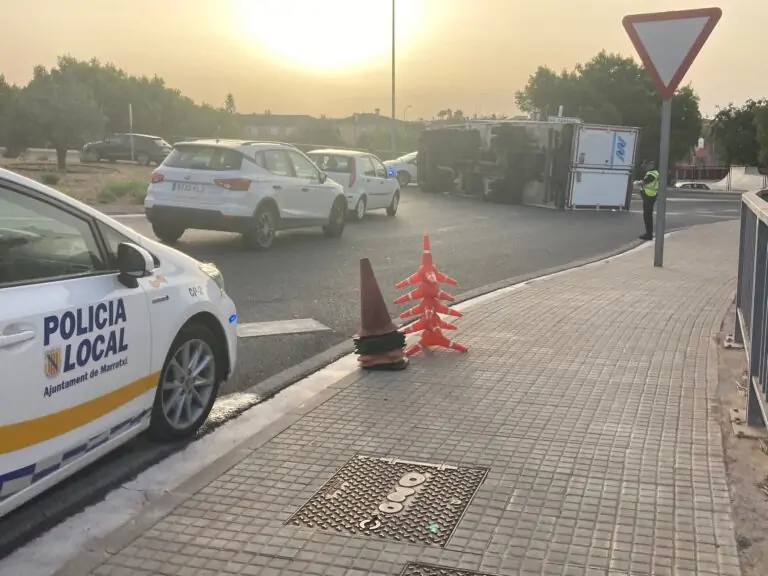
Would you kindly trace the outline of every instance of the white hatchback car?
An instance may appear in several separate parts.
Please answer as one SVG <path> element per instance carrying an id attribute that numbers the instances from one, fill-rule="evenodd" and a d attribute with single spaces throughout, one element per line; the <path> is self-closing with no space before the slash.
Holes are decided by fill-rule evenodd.
<path id="1" fill-rule="evenodd" d="M 192 436 L 207 418 L 220 386 L 235 369 L 237 346 L 237 313 L 218 269 L 144 237 L 114 220 L 46 186 L 0 168 L 0 374 L 0 517 L 147 429 L 158 439 L 178 439 Z"/>
<path id="2" fill-rule="evenodd" d="M 278 230 L 320 226 L 327 237 L 339 238 L 343 233 L 346 219 L 346 202 L 343 188 L 322 172 L 298 149 L 285 144 L 219 140 L 200 140 L 175 144 L 172 151 L 152 175 L 145 203 L 146 214 L 156 236 L 166 243 L 174 243 L 188 228 L 239 232 L 248 246 L 261 251 L 271 248 Z"/>
<path id="3" fill-rule="evenodd" d="M 400 195 L 400 186 L 396 178 L 392 177 L 383 162 L 374 155 L 365 152 L 346 150 L 325 149 L 312 151 L 307 154 L 324 173 L 344 187 L 349 212 L 353 219 L 361 220 L 367 211 L 381 209 L 385 209 L 389 216 L 395 216 L 399 207 Z"/>
<path id="4" fill-rule="evenodd" d="M 410 184 L 418 182 L 418 173 L 417 160 L 418 152 L 413 152 L 393 160 L 383 162 L 389 169 L 393 170 L 402 188 Z"/>

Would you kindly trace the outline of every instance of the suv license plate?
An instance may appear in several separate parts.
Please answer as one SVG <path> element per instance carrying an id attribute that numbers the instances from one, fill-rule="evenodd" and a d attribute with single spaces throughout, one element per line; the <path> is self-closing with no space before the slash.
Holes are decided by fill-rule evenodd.
<path id="1" fill-rule="evenodd" d="M 173 187 L 173 191 L 188 192 L 200 194 L 204 192 L 204 188 L 202 185 L 176 182 Z"/>

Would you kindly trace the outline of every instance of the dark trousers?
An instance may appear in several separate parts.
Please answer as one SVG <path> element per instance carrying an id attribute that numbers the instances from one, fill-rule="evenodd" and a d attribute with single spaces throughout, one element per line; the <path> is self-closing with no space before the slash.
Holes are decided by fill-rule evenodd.
<path id="1" fill-rule="evenodd" d="M 654 229 L 653 222 L 653 212 L 657 197 L 655 196 L 648 196 L 643 191 L 642 195 L 643 207 L 643 217 L 646 235 L 653 236 Z"/>

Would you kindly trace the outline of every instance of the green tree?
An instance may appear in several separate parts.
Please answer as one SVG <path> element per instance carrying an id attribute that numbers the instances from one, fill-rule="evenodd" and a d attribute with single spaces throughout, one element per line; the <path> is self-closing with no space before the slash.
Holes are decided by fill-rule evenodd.
<path id="1" fill-rule="evenodd" d="M 648 159 L 657 159 L 660 131 L 661 100 L 655 91 L 646 71 L 632 59 L 602 51 L 588 62 L 576 65 L 573 71 L 564 70 L 558 73 L 546 67 L 539 67 L 530 77 L 525 87 L 516 93 L 515 100 L 519 109 L 526 113 L 539 112 L 543 118 L 557 114 L 560 105 L 564 106 L 565 115 L 581 118 L 584 122 L 638 127 L 642 129 L 637 158 L 639 162 Z M 672 128 L 670 146 L 670 161 L 675 161 L 686 157 L 701 135 L 702 123 L 698 97 L 689 85 L 677 91 L 672 100 Z"/>
<path id="2" fill-rule="evenodd" d="M 762 110 L 768 107 L 768 100 L 748 100 L 742 107 L 736 107 L 731 103 L 727 106 L 719 109 L 712 123 L 712 134 L 720 147 L 724 152 L 726 162 L 729 166 L 733 164 L 751 166 L 755 166 L 760 163 L 761 149 L 758 132 L 760 124 L 758 117 L 762 117 Z"/>
<path id="3" fill-rule="evenodd" d="M 50 71 L 41 66 L 34 67 L 32 80 L 26 88 L 11 87 L 11 97 L 4 102 L 5 86 L 0 82 L 0 138 L 6 146 L 17 151 L 28 146 L 49 146 L 53 141 L 52 134 L 59 142 L 69 138 L 75 146 L 83 137 L 96 138 L 106 134 L 130 131 L 129 106 L 133 112 L 133 131 L 158 135 L 173 141 L 190 137 L 213 137 L 238 138 L 243 135 L 239 117 L 234 111 L 234 97 L 230 111 L 204 103 L 199 105 L 176 89 L 168 87 L 161 77 L 132 76 L 110 63 L 104 64 L 95 59 L 87 61 L 63 55 Z M 79 113 L 54 122 L 54 114 L 70 108 Z M 75 129 L 75 122 L 85 122 L 83 133 Z M 95 112 L 91 117 L 83 118 L 82 111 Z M 45 103 L 50 101 L 55 105 L 48 109 Z M 69 136 L 65 139 L 62 133 L 68 131 Z M 10 111 L 3 114 L 3 107 Z"/>
<path id="4" fill-rule="evenodd" d="M 70 73 L 89 88 L 95 100 L 104 110 L 106 133 L 125 132 L 129 130 L 129 103 L 133 109 L 134 131 L 159 135 L 167 138 L 180 137 L 208 137 L 216 135 L 223 137 L 239 137 L 242 131 L 236 116 L 227 112 L 224 108 L 217 108 L 205 103 L 199 105 L 176 89 L 169 88 L 161 77 L 131 76 L 111 63 L 103 64 L 96 59 L 81 61 L 69 56 L 61 56 L 58 61 L 58 70 Z"/>
<path id="5" fill-rule="evenodd" d="M 229 114 L 236 114 L 236 106 L 234 96 L 232 93 L 228 93 L 225 98 L 224 107 L 225 111 Z"/>
<path id="6" fill-rule="evenodd" d="M 768 102 L 763 101 L 763 105 L 756 107 L 753 112 L 756 131 L 756 139 L 760 148 L 759 161 L 759 166 L 768 167 Z"/>
<path id="7" fill-rule="evenodd" d="M 50 72 L 37 68 L 33 80 L 23 89 L 20 101 L 23 115 L 27 120 L 32 119 L 40 135 L 56 150 L 58 167 L 63 171 L 66 167 L 66 155 L 69 148 L 81 146 L 84 142 L 100 133 L 103 127 L 103 116 L 100 108 L 87 88 L 73 76 L 55 69 Z"/>

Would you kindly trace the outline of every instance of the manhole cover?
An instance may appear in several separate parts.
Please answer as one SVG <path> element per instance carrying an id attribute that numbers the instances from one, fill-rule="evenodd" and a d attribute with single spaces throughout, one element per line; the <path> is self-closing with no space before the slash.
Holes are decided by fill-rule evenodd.
<path id="1" fill-rule="evenodd" d="M 400 574 L 400 576 L 495 576 L 491 574 L 464 570 L 446 567 L 420 563 L 408 563 Z"/>
<path id="2" fill-rule="evenodd" d="M 357 456 L 342 467 L 321 489 L 288 520 L 286 524 L 364 535 L 389 540 L 445 546 L 476 491 L 487 475 L 487 468 L 467 468 L 364 456 Z"/>

